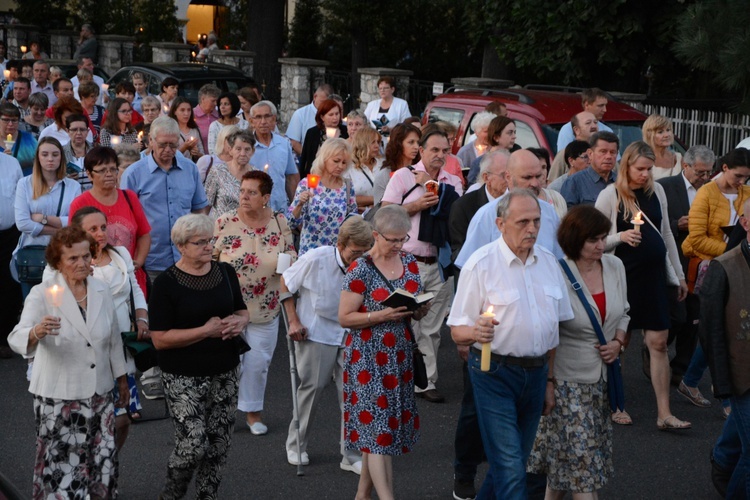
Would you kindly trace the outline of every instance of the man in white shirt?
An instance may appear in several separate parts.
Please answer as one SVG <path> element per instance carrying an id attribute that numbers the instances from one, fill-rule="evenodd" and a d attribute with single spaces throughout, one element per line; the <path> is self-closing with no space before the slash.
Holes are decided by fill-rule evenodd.
<path id="1" fill-rule="evenodd" d="M 333 92 L 333 88 L 327 84 L 322 84 L 316 89 L 311 103 L 296 110 L 293 114 L 287 127 L 286 136 L 291 142 L 292 148 L 296 155 L 300 156 L 302 149 L 302 142 L 307 131 L 316 125 L 315 118 L 318 106 L 330 96 Z"/>
<path id="2" fill-rule="evenodd" d="M 469 370 L 484 448 L 490 467 L 478 496 L 482 498 L 527 498 L 525 466 L 535 438 L 540 415 L 549 413 L 554 405 L 554 391 L 547 374 L 552 371 L 555 349 L 559 342 L 558 323 L 573 318 L 565 279 L 554 256 L 536 243 L 541 220 L 540 202 L 533 191 L 521 189 L 512 191 L 502 198 L 497 206 L 497 224 L 502 237 L 475 251 L 462 270 L 454 302 L 448 321 L 454 341 L 461 345 L 470 345 Z M 491 345 L 490 371 L 480 371 L 482 347 L 486 342 Z M 493 317 L 485 315 L 491 305 Z"/>
<path id="3" fill-rule="evenodd" d="M 3 304 L 0 308 L 0 359 L 7 359 L 12 357 L 12 352 L 8 344 L 7 338 L 17 322 L 23 303 L 20 285 L 11 275 L 10 268 L 13 252 L 17 246 L 20 234 L 15 224 L 15 214 L 14 207 L 16 188 L 19 181 L 23 176 L 22 170 L 18 161 L 12 156 L 5 154 L 0 154 L 0 208 L 0 297 L 3 297 Z"/>
<path id="4" fill-rule="evenodd" d="M 38 60 L 33 65 L 33 79 L 31 82 L 31 94 L 41 92 L 47 95 L 50 105 L 53 105 L 57 100 L 52 85 L 48 82 L 49 72 L 49 65 L 44 61 Z"/>
<path id="5" fill-rule="evenodd" d="M 96 104 L 103 105 L 107 103 L 109 99 L 103 94 L 107 93 L 103 89 L 104 80 L 99 76 L 94 73 L 95 65 L 93 59 L 86 57 L 79 57 L 76 62 L 78 70 L 85 69 L 92 73 L 94 83 L 96 83 L 100 90 L 99 98 Z M 77 89 L 80 84 L 78 76 L 74 76 L 71 80 L 75 90 L 75 95 L 77 95 Z"/>
<path id="6" fill-rule="evenodd" d="M 307 452 L 308 433 L 323 391 L 331 379 L 335 380 L 343 424 L 343 362 L 345 331 L 338 323 L 339 300 L 346 270 L 351 263 L 370 249 L 374 240 L 372 226 L 360 217 L 351 217 L 340 226 L 336 247 L 324 246 L 316 248 L 302 255 L 297 262 L 283 273 L 281 284 L 281 299 L 289 321 L 288 335 L 294 341 L 297 366 L 300 382 L 297 389 L 299 424 L 299 447 L 302 465 L 310 464 Z M 341 439 L 342 461 L 339 468 L 361 474 L 361 453 L 355 450 L 346 450 Z M 297 434 L 293 420 L 290 424 L 286 445 L 288 463 L 299 465 Z M 298 293 L 296 307 L 291 293 Z"/>

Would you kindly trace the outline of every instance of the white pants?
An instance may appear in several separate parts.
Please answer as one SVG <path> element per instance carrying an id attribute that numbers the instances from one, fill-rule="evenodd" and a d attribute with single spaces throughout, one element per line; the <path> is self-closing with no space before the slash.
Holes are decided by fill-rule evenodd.
<path id="1" fill-rule="evenodd" d="M 243 336 L 252 349 L 242 355 L 238 397 L 238 410 L 245 412 L 259 412 L 263 410 L 264 396 L 267 380 L 268 370 L 277 344 L 278 336 L 279 321 L 277 317 L 269 323 L 259 324 L 249 323 L 243 332 Z"/>
<path id="2" fill-rule="evenodd" d="M 297 370 L 300 382 L 297 391 L 300 431 L 300 452 L 306 452 L 308 441 L 308 433 L 316 412 L 321 397 L 325 388 L 331 380 L 335 381 L 341 415 L 340 444 L 340 451 L 343 457 L 350 465 L 361 460 L 361 453 L 356 450 L 346 450 L 343 441 L 343 360 L 344 348 L 311 341 L 294 342 Z M 288 450 L 297 451 L 297 439 L 296 430 L 293 419 L 290 424 L 286 446 Z"/>
<path id="3" fill-rule="evenodd" d="M 412 321 L 411 325 L 419 348 L 423 354 L 428 378 L 428 386 L 425 390 L 414 387 L 416 392 L 421 392 L 435 388 L 438 377 L 437 364 L 437 356 L 440 343 L 440 334 L 443 322 L 450 308 L 453 296 L 453 277 L 449 277 L 444 283 L 441 279 L 437 264 L 426 264 L 418 261 L 419 271 L 423 289 L 422 293 L 433 292 L 435 296 L 427 315 L 419 321 Z"/>

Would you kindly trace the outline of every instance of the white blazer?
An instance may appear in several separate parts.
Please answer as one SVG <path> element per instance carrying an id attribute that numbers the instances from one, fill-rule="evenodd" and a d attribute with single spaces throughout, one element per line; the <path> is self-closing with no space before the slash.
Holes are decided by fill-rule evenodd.
<path id="1" fill-rule="evenodd" d="M 61 274 L 57 272 L 54 277 L 32 288 L 26 300 L 20 321 L 8 337 L 9 346 L 19 354 L 35 357 L 29 390 L 33 394 L 43 397 L 68 400 L 90 399 L 94 394 L 104 395 L 114 387 L 114 379 L 126 373 L 121 336 L 109 287 L 104 283 L 92 277 L 87 278 L 87 320 L 83 319 L 73 295 Z M 63 287 L 62 305 L 56 313 L 61 319 L 60 333 L 56 336 L 45 336 L 31 349 L 27 348 L 31 329 L 44 316 L 53 314 L 52 306 L 45 300 L 45 290 L 56 284 Z"/>
<path id="2" fill-rule="evenodd" d="M 379 120 L 382 115 L 385 114 L 389 121 L 386 125 L 391 129 L 411 116 L 407 101 L 400 98 L 394 97 L 391 105 L 387 113 L 380 113 L 379 111 L 381 99 L 379 98 L 369 102 L 365 110 L 365 115 L 370 122 L 370 127 L 375 125 L 371 122 L 374 120 Z"/>

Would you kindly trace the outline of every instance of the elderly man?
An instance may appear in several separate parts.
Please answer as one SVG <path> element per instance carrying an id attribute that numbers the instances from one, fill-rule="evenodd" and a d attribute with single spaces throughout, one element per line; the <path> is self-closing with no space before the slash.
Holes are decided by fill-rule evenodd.
<path id="1" fill-rule="evenodd" d="M 0 308 L 0 359 L 7 359 L 12 357 L 12 352 L 8 344 L 7 338 L 17 322 L 23 303 L 20 285 L 10 274 L 10 264 L 13 252 L 17 246 L 20 234 L 15 224 L 14 206 L 16 187 L 23 175 L 20 165 L 16 159 L 3 153 L 0 157 L 0 190 L 3 194 L 0 198 L 0 295 L 3 299 L 3 304 Z"/>
<path id="2" fill-rule="evenodd" d="M 605 92 L 597 88 L 591 88 L 589 89 L 584 89 L 581 94 L 583 111 L 591 112 L 595 117 L 598 122 L 598 130 L 601 131 L 613 132 L 612 129 L 602 122 L 605 113 L 607 109 L 608 98 Z M 568 143 L 574 140 L 574 132 L 571 123 L 566 123 L 561 129 L 558 135 L 557 146 L 557 151 L 564 150 Z"/>
<path id="3" fill-rule="evenodd" d="M 281 298 L 289 321 L 288 334 L 294 342 L 300 384 L 297 388 L 301 463 L 306 466 L 310 461 L 307 453 L 308 435 L 316 410 L 326 386 L 333 379 L 337 387 L 339 404 L 343 417 L 343 362 L 345 331 L 338 323 L 338 308 L 345 271 L 351 263 L 370 249 L 374 240 L 372 228 L 368 222 L 359 217 L 350 217 L 340 227 L 336 247 L 324 246 L 312 250 L 302 255 L 297 262 L 283 273 L 281 284 Z M 356 450 L 346 450 L 342 439 L 341 444 L 342 461 L 339 468 L 361 474 L 361 453 Z M 291 422 L 286 443 L 288 462 L 293 465 L 299 464 L 296 426 Z M 292 292 L 298 295 L 296 306 L 292 299 Z"/>
<path id="4" fill-rule="evenodd" d="M 450 152 L 450 146 L 446 134 L 436 127 L 432 126 L 424 130 L 420 142 L 419 152 L 422 160 L 411 168 L 404 168 L 396 171 L 391 178 L 381 201 L 382 205 L 401 204 L 410 215 L 412 228 L 409 232 L 409 239 L 403 244 L 403 250 L 413 254 L 418 263 L 420 275 L 425 293 L 432 292 L 435 296 L 428 314 L 419 321 L 413 323 L 413 329 L 419 348 L 424 355 L 429 383 L 426 389 L 416 389 L 417 395 L 430 402 L 441 402 L 445 399 L 437 390 L 435 385 L 438 378 L 437 357 L 440 340 L 440 329 L 450 306 L 453 289 L 453 278 L 443 279 L 438 260 L 438 247 L 431 242 L 420 240 L 420 227 L 423 222 L 422 213 L 438 204 L 440 197 L 425 189 L 424 184 L 431 180 L 446 185 L 445 189 L 455 191 L 459 196 L 463 193 L 462 180 L 444 170 L 446 157 Z"/>
<path id="5" fill-rule="evenodd" d="M 99 97 L 97 104 L 101 105 L 106 104 L 107 100 L 103 87 L 104 82 L 103 78 L 94 73 L 95 67 L 94 59 L 86 56 L 82 56 L 76 59 L 76 62 L 78 70 L 84 69 L 91 72 L 94 83 L 96 83 L 100 90 Z M 79 78 L 77 75 L 70 80 L 75 88 L 79 87 L 80 83 Z"/>
<path id="6" fill-rule="evenodd" d="M 561 192 L 566 201 L 568 208 L 581 204 L 594 205 L 600 193 L 610 184 L 615 182 L 616 178 L 615 168 L 619 145 L 619 137 L 612 132 L 600 131 L 592 135 L 588 141 L 591 147 L 589 154 L 591 166 L 567 178 L 562 187 Z"/>
<path id="7" fill-rule="evenodd" d="M 501 199 L 497 206 L 497 225 L 502 237 L 476 251 L 463 268 L 448 323 L 451 327 L 451 334 L 456 344 L 472 346 L 469 355 L 470 375 L 483 443 L 490 467 L 479 494 L 479 498 L 527 498 L 525 466 L 534 441 L 540 416 L 549 412 L 554 404 L 553 386 L 547 377 L 554 359 L 554 349 L 559 344 L 558 323 L 573 318 L 565 280 L 554 256 L 536 243 L 541 221 L 540 201 L 532 190 L 521 189 L 512 191 Z M 480 371 L 482 346 L 485 342 L 491 345 L 490 371 Z M 492 305 L 494 317 L 482 316 Z"/>
<path id="8" fill-rule="evenodd" d="M 151 227 L 151 247 L 144 266 L 152 282 L 165 270 L 177 262 L 180 258 L 179 249 L 171 242 L 171 228 L 180 217 L 189 213 L 207 213 L 210 208 L 195 164 L 181 155 L 176 155 L 180 136 L 179 126 L 176 121 L 166 116 L 158 117 L 151 125 L 149 135 L 152 154 L 134 163 L 123 173 L 120 183 L 121 189 L 130 189 L 138 195 Z M 146 371 L 142 378 L 144 396 L 149 399 L 163 398 L 164 394 L 161 385 L 159 368 Z"/>
<path id="9" fill-rule="evenodd" d="M 31 93 L 31 81 L 23 77 L 18 77 L 14 82 L 12 94 L 13 97 L 12 104 L 17 107 L 21 115 L 21 119 L 22 119 L 29 115 L 31 111 L 29 106 L 28 99 Z"/>
<path id="10" fill-rule="evenodd" d="M 472 219 L 467 232 L 466 239 L 454 263 L 458 268 L 462 268 L 473 253 L 481 247 L 499 238 L 500 234 L 496 221 L 496 209 L 499 199 L 487 204 L 479 209 Z M 527 150 L 518 150 L 510 155 L 506 174 L 509 190 L 518 189 L 528 189 L 537 196 L 540 194 L 543 171 L 539 159 L 531 152 Z M 556 232 L 559 225 L 559 218 L 552 204 L 540 199 L 540 206 L 542 222 L 538 237 L 538 244 L 562 259 L 563 253 L 558 244 Z"/>
<path id="11" fill-rule="evenodd" d="M 49 100 L 50 105 L 53 105 L 57 100 L 52 86 L 49 82 L 49 66 L 47 62 L 39 60 L 33 63 L 33 80 L 31 83 L 31 94 L 42 92 L 46 94 Z"/>
<path id="12" fill-rule="evenodd" d="M 286 136 L 290 141 L 295 154 L 300 155 L 302 150 L 302 142 L 307 131 L 316 125 L 315 118 L 318 106 L 324 102 L 333 92 L 333 88 L 327 84 L 322 84 L 316 89 L 311 103 L 296 110 L 293 114 L 286 131 Z"/>
<path id="13" fill-rule="evenodd" d="M 263 100 L 253 105 L 250 110 L 252 126 L 256 140 L 255 151 L 249 162 L 258 170 L 262 169 L 272 177 L 273 185 L 270 201 L 271 208 L 275 211 L 286 210 L 298 184 L 300 179 L 289 140 L 274 131 L 276 127 L 277 117 L 277 108 L 272 102 Z"/>
<path id="14" fill-rule="evenodd" d="M 94 63 L 97 60 L 98 44 L 92 25 L 88 24 L 83 24 L 81 28 L 79 42 L 73 58 L 78 59 L 84 57 L 91 59 Z"/>
<path id="15" fill-rule="evenodd" d="M 198 98 L 198 105 L 193 109 L 194 119 L 200 130 L 204 151 L 208 151 L 208 135 L 210 124 L 219 119 L 219 115 L 216 108 L 218 99 L 222 91 L 213 84 L 205 84 L 199 89 Z"/>
<path id="16" fill-rule="evenodd" d="M 570 122 L 575 136 L 575 140 L 588 142 L 591 136 L 598 131 L 598 122 L 594 114 L 588 111 L 584 111 L 573 116 Z M 548 177 L 549 182 L 556 180 L 567 172 L 568 168 L 567 159 L 565 156 L 565 148 L 558 151 L 552 163 Z"/>

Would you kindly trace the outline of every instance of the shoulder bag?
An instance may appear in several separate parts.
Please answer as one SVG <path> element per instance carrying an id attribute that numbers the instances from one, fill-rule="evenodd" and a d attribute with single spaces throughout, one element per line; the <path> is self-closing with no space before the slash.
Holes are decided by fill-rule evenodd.
<path id="1" fill-rule="evenodd" d="M 16 266 L 18 277 L 20 282 L 34 285 L 42 282 L 43 272 L 46 266 L 46 261 L 45 254 L 47 245 L 28 245 L 19 249 L 16 255 Z M 60 216 L 65 190 L 65 182 L 63 181 L 57 209 L 56 216 Z"/>
<path id="2" fill-rule="evenodd" d="M 235 336 L 231 338 L 231 342 L 235 345 L 238 355 L 241 355 L 251 350 L 250 346 L 240 334 Z M 234 307 L 234 296 L 231 284 L 229 282 L 228 273 L 220 261 L 215 264 L 217 264 L 229 289 L 232 302 L 232 307 Z"/>
<path id="3" fill-rule="evenodd" d="M 129 302 L 129 306 L 131 325 L 131 331 L 121 333 L 124 349 L 127 350 L 133 359 L 138 370 L 143 372 L 153 367 L 158 365 L 158 355 L 151 339 L 146 339 L 138 340 L 138 330 L 136 324 L 137 321 L 135 311 L 134 298 L 132 284 L 128 275 L 124 278 L 130 283 Z"/>

